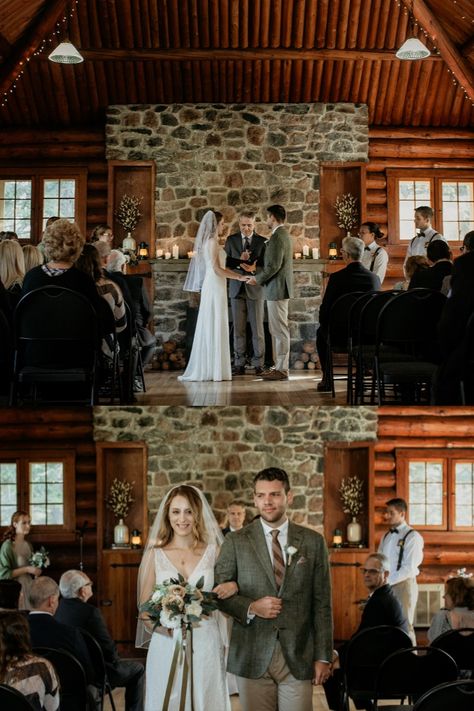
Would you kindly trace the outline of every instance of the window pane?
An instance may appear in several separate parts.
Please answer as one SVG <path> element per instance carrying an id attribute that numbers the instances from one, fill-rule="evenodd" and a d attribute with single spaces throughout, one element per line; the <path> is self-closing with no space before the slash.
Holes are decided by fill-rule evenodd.
<path id="1" fill-rule="evenodd" d="M 474 221 L 474 181 L 465 182 L 451 181 L 442 181 L 442 206 L 443 228 L 444 235 L 449 239 L 461 240 L 466 232 L 470 230 Z"/>
<path id="2" fill-rule="evenodd" d="M 442 197 L 443 201 L 457 201 L 457 183 L 453 183 L 443 182 L 442 185 Z"/>
<path id="3" fill-rule="evenodd" d="M 15 462 L 4 462 L 0 464 L 0 525 L 5 526 L 10 524 L 12 514 L 18 509 L 17 501 L 18 497 L 17 478 L 17 466 Z"/>
<path id="4" fill-rule="evenodd" d="M 410 503 L 409 518 L 411 525 L 443 525 L 443 463 L 430 461 L 409 461 L 408 468 L 409 501 Z"/>
<path id="5" fill-rule="evenodd" d="M 459 223 L 453 222 L 446 222 L 446 220 L 443 224 L 443 231 L 444 235 L 448 241 L 454 240 L 455 241 L 462 239 L 461 234 L 464 236 L 465 230 L 464 232 L 460 230 Z"/>
<path id="6" fill-rule="evenodd" d="M 61 199 L 60 201 L 59 216 L 63 218 L 74 218 L 74 210 L 75 206 L 74 203 L 74 199 Z"/>
<path id="7" fill-rule="evenodd" d="M 17 471 L 17 467 L 16 463 L 0 463 L 0 484 L 12 483 L 16 483 Z"/>
<path id="8" fill-rule="evenodd" d="M 30 463 L 30 482 L 44 482 L 46 479 L 46 463 Z"/>
<path id="9" fill-rule="evenodd" d="M 399 181 L 399 196 L 400 200 L 409 200 L 413 202 L 414 198 L 414 183 L 411 181 Z"/>
<path id="10" fill-rule="evenodd" d="M 30 463 L 30 496 L 31 510 L 34 514 L 35 518 L 40 520 L 43 525 L 62 525 L 64 522 L 64 467 L 62 462 L 43 462 L 39 463 Z"/>
<path id="11" fill-rule="evenodd" d="M 66 198 L 70 197 L 74 198 L 75 194 L 75 180 L 60 180 L 60 195 L 62 198 Z"/>
<path id="12" fill-rule="evenodd" d="M 467 183 L 458 183 L 458 197 L 460 201 L 474 201 L 474 183 L 471 182 Z"/>
<path id="13" fill-rule="evenodd" d="M 32 504 L 30 503 L 29 511 L 32 525 L 44 525 L 47 523 L 46 518 L 46 511 L 44 506 L 40 505 Z"/>
<path id="14" fill-rule="evenodd" d="M 429 181 L 415 181 L 415 199 L 418 204 L 422 201 L 427 201 L 428 205 L 431 199 L 430 189 L 430 185 Z"/>
<path id="15" fill-rule="evenodd" d="M 457 221 L 458 217 L 458 207 L 457 203 L 443 203 L 443 217 L 448 221 Z"/>
<path id="16" fill-rule="evenodd" d="M 59 197 L 59 180 L 44 180 L 44 198 L 55 198 Z"/>
<path id="17" fill-rule="evenodd" d="M 47 521 L 48 525 L 61 525 L 64 523 L 63 516 L 63 507 L 60 505 L 47 505 Z"/>
<path id="18" fill-rule="evenodd" d="M 456 462 L 455 467 L 455 526 L 474 526 L 474 463 L 470 462 Z"/>
<path id="19" fill-rule="evenodd" d="M 400 223 L 400 240 L 411 240 L 415 235 L 415 230 L 413 220 L 407 221 L 402 220 Z"/>
<path id="20" fill-rule="evenodd" d="M 58 212 L 58 203 L 57 199 L 45 199 L 43 203 L 43 216 L 47 218 L 53 216 L 57 216 Z"/>
<path id="21" fill-rule="evenodd" d="M 32 206 L 31 202 L 32 186 L 32 180 L 0 180 L 0 230 L 5 230 L 14 231 L 22 238 L 29 238 L 31 233 L 31 218 Z"/>
<path id="22" fill-rule="evenodd" d="M 413 238 L 415 234 L 414 219 L 414 212 L 416 207 L 423 204 L 429 205 L 431 201 L 431 186 L 429 181 L 400 180 L 398 184 L 399 200 L 399 230 L 400 240 L 409 240 Z"/>
<path id="23" fill-rule="evenodd" d="M 31 484 L 30 489 L 30 501 L 33 503 L 45 503 L 46 499 L 46 486 L 43 484 Z"/>

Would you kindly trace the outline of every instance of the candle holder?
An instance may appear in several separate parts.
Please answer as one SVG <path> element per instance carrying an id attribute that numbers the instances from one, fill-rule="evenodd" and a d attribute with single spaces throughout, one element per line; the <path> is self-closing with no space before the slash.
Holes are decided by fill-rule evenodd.
<path id="1" fill-rule="evenodd" d="M 131 548 L 134 549 L 140 549 L 142 546 L 141 533 L 138 529 L 134 529 L 132 532 L 131 537 Z"/>
<path id="2" fill-rule="evenodd" d="M 339 529 L 335 529 L 334 532 L 333 537 L 332 544 L 334 548 L 341 548 L 343 543 L 342 535 L 342 531 Z"/>
<path id="3" fill-rule="evenodd" d="M 138 256 L 139 260 L 144 260 L 148 259 L 149 254 L 148 245 L 146 242 L 142 241 L 139 245 Z"/>
<path id="4" fill-rule="evenodd" d="M 329 253 L 328 251 L 329 260 L 337 260 L 338 254 L 337 243 L 332 241 L 329 245 Z"/>

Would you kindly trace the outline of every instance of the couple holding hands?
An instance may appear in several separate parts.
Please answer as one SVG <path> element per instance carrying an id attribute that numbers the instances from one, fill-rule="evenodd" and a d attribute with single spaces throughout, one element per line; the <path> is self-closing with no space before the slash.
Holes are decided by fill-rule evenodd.
<path id="1" fill-rule="evenodd" d="M 147 661 L 145 711 L 154 711 L 163 708 L 163 699 L 168 698 L 167 711 L 209 711 L 231 711 L 226 681 L 225 659 L 228 655 L 227 670 L 236 675 L 242 711 L 312 711 L 312 684 L 324 683 L 331 674 L 332 640 L 331 590 L 327 550 L 323 537 L 316 532 L 287 520 L 287 509 L 293 498 L 287 473 L 282 469 L 271 467 L 261 471 L 254 477 L 254 503 L 260 517 L 241 530 L 228 534 L 224 539 L 205 497 L 200 490 L 190 485 L 175 486 L 163 500 L 148 539 L 139 572 L 139 603 L 148 598 L 153 586 L 179 573 L 192 585 L 204 578 L 203 590 L 215 592 L 219 600 L 219 609 L 234 619 L 229 645 L 227 621 L 220 612 L 213 612 L 193 627 L 192 680 L 186 687 L 186 704 L 180 705 L 183 671 L 182 659 L 171 686 L 165 670 L 172 668 L 173 648 L 181 631 L 160 628 L 151 634 L 146 632 L 146 620 L 139 620 L 137 644 L 150 644 Z"/>
<path id="2" fill-rule="evenodd" d="M 268 241 L 254 233 L 255 220 L 252 213 L 242 213 L 239 220 L 240 232 L 229 237 L 223 249 L 218 241 L 226 230 L 222 214 L 210 210 L 204 215 L 195 240 L 195 255 L 192 259 L 183 289 L 202 293 L 191 355 L 185 372 L 179 379 L 185 381 L 223 381 L 245 373 L 246 333 L 247 315 L 251 325 L 254 356 L 253 361 L 256 374 L 267 380 L 288 380 L 290 340 L 288 321 L 288 304 L 293 292 L 292 247 L 290 236 L 284 226 L 286 210 L 278 204 L 267 207 L 267 225 L 272 234 Z M 267 302 L 269 329 L 272 337 L 275 368 L 268 371 L 263 370 L 264 354 L 264 298 Z M 231 280 L 230 292 L 234 326 L 234 343 L 235 359 L 233 372 L 231 366 L 227 299 L 227 279 Z"/>

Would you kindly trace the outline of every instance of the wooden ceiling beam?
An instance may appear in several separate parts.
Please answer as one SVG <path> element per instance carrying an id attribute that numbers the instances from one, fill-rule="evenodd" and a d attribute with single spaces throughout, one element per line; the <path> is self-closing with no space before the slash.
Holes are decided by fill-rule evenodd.
<path id="1" fill-rule="evenodd" d="M 274 48 L 260 49 L 135 49 L 87 49 L 81 48 L 81 53 L 85 60 L 96 61 L 209 61 L 216 60 L 220 61 L 297 60 L 344 60 L 399 61 L 392 50 L 329 49 L 315 49 L 307 50 Z M 433 55 L 424 61 L 439 61 L 442 59 L 437 55 Z"/>
<path id="2" fill-rule="evenodd" d="M 474 37 L 473 37 L 466 42 L 464 44 L 461 48 L 461 52 L 463 56 L 472 61 L 474 61 Z"/>
<path id="3" fill-rule="evenodd" d="M 45 3 L 46 9 L 35 17 L 20 38 L 13 46 L 9 55 L 6 61 L 1 68 L 0 73 L 0 95 L 9 90 L 11 86 L 32 56 L 35 51 L 39 48 L 43 40 L 51 35 L 60 16 L 65 11 L 68 0 L 53 0 L 49 3 Z"/>
<path id="4" fill-rule="evenodd" d="M 465 91 L 471 100 L 474 101 L 474 74 L 465 61 L 461 54 L 451 40 L 431 11 L 424 0 L 402 0 L 403 3 L 412 14 L 414 18 L 431 37 L 440 53 L 448 68 L 452 73 L 455 79 Z"/>
<path id="5" fill-rule="evenodd" d="M 7 58 L 11 51 L 11 45 L 1 33 L 0 35 L 0 55 L 3 59 L 4 60 Z"/>

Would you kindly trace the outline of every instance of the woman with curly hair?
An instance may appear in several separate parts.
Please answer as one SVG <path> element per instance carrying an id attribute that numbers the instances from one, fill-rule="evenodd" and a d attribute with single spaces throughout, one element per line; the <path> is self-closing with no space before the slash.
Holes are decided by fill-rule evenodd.
<path id="1" fill-rule="evenodd" d="M 31 522 L 29 514 L 25 511 L 19 510 L 12 515 L 10 526 L 5 533 L 0 551 L 0 579 L 15 579 L 22 584 L 22 591 L 20 601 L 20 607 L 29 608 L 28 594 L 33 579 L 41 574 L 41 568 L 28 564 L 34 549 L 26 539 L 30 532 Z"/>
<path id="2" fill-rule="evenodd" d="M 59 685 L 55 670 L 49 661 L 33 653 L 31 643 L 29 626 L 26 618 L 22 613 L 14 612 L 0 612 L 0 682 L 15 689 L 24 695 L 35 711 L 56 711 L 60 705 Z"/>

